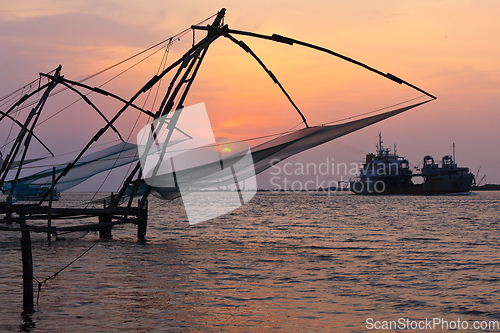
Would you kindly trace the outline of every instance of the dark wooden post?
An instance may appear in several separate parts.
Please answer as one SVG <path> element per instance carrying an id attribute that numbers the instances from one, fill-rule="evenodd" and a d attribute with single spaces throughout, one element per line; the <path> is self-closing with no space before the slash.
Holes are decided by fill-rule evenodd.
<path id="1" fill-rule="evenodd" d="M 53 167 L 52 178 L 52 185 L 50 191 L 49 203 L 48 208 L 49 206 L 47 225 L 49 230 L 47 233 L 47 240 L 49 243 L 50 246 L 51 239 L 51 235 L 50 231 L 51 225 L 52 211 L 53 193 L 55 189 L 55 179 L 56 169 L 57 168 Z"/>
<path id="2" fill-rule="evenodd" d="M 100 227 L 99 230 L 99 237 L 102 239 L 111 239 L 112 235 L 111 231 L 112 227 L 108 226 L 109 227 Z M 99 216 L 99 223 L 104 223 L 111 222 L 112 220 L 111 216 L 104 214 L 100 215 Z M 103 204 L 105 210 L 106 208 L 106 202 L 104 199 Z"/>
<path id="3" fill-rule="evenodd" d="M 139 208 L 138 216 L 139 220 L 138 225 L 138 240 L 140 241 L 144 241 L 147 230 L 148 209 L 148 203 L 147 199 L 141 207 L 140 202 L 141 202 L 139 199 L 139 205 L 138 210 Z"/>
<path id="4" fill-rule="evenodd" d="M 110 239 L 112 238 L 112 234 L 111 232 L 112 228 L 113 227 L 109 226 L 104 227 L 104 226 L 99 228 L 99 237 L 102 239 Z M 99 215 L 99 223 L 102 223 L 111 222 L 112 220 L 111 216 L 107 215 Z"/>
<path id="5" fill-rule="evenodd" d="M 32 250 L 31 245 L 30 234 L 29 230 L 25 221 L 20 222 L 22 236 L 21 241 L 22 267 L 23 289 L 23 306 L 24 312 L 30 313 L 34 311 L 33 286 L 33 273 Z"/>

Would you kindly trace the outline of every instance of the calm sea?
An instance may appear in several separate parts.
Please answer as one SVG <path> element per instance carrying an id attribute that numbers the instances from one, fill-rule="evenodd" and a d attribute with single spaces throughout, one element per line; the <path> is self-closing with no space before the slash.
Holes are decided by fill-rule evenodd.
<path id="1" fill-rule="evenodd" d="M 113 240 L 100 242 L 78 261 L 42 287 L 35 313 L 30 316 L 22 316 L 21 256 L 18 233 L 0 233 L 0 331 L 63 332 L 120 332 L 124 331 L 201 332 L 373 332 L 375 322 L 403 320 L 407 323 L 436 318 L 449 322 L 466 321 L 472 333 L 472 321 L 500 321 L 500 192 L 481 192 L 467 195 L 366 197 L 343 193 L 329 195 L 325 193 L 276 193 L 260 192 L 247 205 L 210 222 L 189 226 L 180 200 L 168 203 L 157 200 L 151 201 L 146 245 L 136 242 L 136 230 L 131 224 L 113 231 Z M 43 234 L 33 235 L 34 276 L 39 280 L 46 278 L 89 248 L 99 237 L 94 233 L 76 233 L 61 236 L 49 246 Z M 91 197 L 86 194 L 65 194 L 59 205 L 77 206 Z"/>

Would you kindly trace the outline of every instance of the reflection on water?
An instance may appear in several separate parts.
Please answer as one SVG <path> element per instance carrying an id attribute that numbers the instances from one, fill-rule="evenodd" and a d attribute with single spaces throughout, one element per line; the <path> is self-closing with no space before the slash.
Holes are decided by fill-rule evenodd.
<path id="1" fill-rule="evenodd" d="M 137 244 L 136 230 L 131 226 L 113 230 L 113 240 L 101 242 L 82 258 L 42 288 L 35 314 L 22 316 L 22 289 L 19 235 L 0 233 L 0 252 L 2 256 L 0 306 L 0 330 L 7 331 L 53 332 L 58 331 L 86 332 L 91 331 L 115 332 L 127 330 L 146 331 L 213 331 L 250 332 L 263 331 L 356 332 L 367 331 L 364 321 L 370 317 L 377 320 L 418 319 L 437 317 L 452 320 L 500 320 L 499 288 L 500 192 L 486 192 L 475 195 L 362 197 L 346 194 L 328 195 L 317 193 L 258 193 L 249 204 L 210 222 L 190 227 L 180 201 L 170 203 L 152 202 L 146 244 Z M 48 247 L 44 235 L 33 235 L 34 274 L 39 280 L 49 276 L 92 245 L 97 234 L 68 234 Z M 68 194 L 59 204 L 72 204 L 89 198 L 81 194 Z"/>
<path id="2" fill-rule="evenodd" d="M 33 330 L 36 326 L 33 320 L 33 311 L 32 308 L 30 312 L 24 312 L 24 310 L 21 314 L 22 319 L 22 323 L 20 326 L 20 331 L 28 332 Z"/>

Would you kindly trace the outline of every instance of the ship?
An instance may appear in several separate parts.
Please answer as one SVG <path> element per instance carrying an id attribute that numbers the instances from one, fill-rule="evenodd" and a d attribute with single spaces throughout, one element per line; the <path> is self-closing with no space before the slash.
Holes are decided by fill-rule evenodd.
<path id="1" fill-rule="evenodd" d="M 419 172 L 413 172 L 407 159 L 397 154 L 395 145 L 392 153 L 390 148 L 384 148 L 381 133 L 379 133 L 379 141 L 376 154 L 370 153 L 366 155 L 365 163 L 362 164 L 358 177 L 349 183 L 350 190 L 356 194 L 365 195 L 389 195 L 393 194 L 410 195 L 433 195 L 438 194 L 461 193 L 469 192 L 475 180 L 475 176 L 471 173 L 467 167 L 458 167 L 455 161 L 455 154 L 453 151 L 453 156 L 447 155 L 443 157 L 440 164 L 435 162 L 434 158 L 429 155 L 425 156 L 423 160 L 423 165 Z"/>

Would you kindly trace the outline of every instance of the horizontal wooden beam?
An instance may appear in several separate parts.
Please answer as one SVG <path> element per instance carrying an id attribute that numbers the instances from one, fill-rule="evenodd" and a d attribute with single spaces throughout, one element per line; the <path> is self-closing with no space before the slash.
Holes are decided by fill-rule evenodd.
<path id="1" fill-rule="evenodd" d="M 31 232 L 40 232 L 44 233 L 48 232 L 53 233 L 67 232 L 88 231 L 97 231 L 103 228 L 108 228 L 117 225 L 130 223 L 133 224 L 138 224 L 140 221 L 136 218 L 131 219 L 123 220 L 101 223 L 94 223 L 81 225 L 58 227 L 32 226 L 20 227 L 0 226 L 0 231 L 17 231 L 28 230 Z"/>

